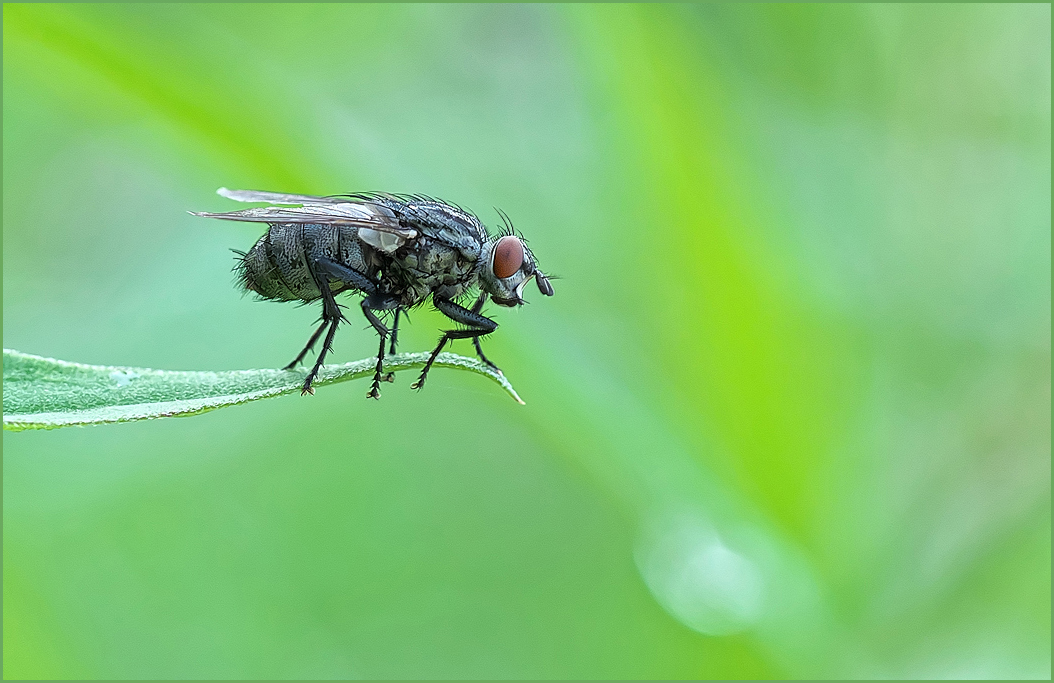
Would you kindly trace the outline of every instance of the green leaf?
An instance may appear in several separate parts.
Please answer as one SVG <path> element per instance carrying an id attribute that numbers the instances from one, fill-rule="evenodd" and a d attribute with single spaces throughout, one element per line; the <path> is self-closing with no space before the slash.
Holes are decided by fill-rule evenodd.
<path id="1" fill-rule="evenodd" d="M 65 426 L 122 422 L 163 417 L 195 415 L 218 408 L 300 391 L 305 375 L 304 371 L 265 369 L 215 372 L 173 371 L 112 366 L 96 366 L 52 359 L 3 349 L 3 397 L 4 429 L 16 431 L 28 429 L 50 429 Z M 476 360 L 442 352 L 433 366 L 470 370 L 493 379 L 519 403 L 524 404 L 504 375 Z M 376 360 L 371 358 L 323 368 L 315 383 L 315 387 L 372 376 Z M 395 372 L 424 366 L 429 353 L 389 355 L 385 362 L 385 371 Z"/>

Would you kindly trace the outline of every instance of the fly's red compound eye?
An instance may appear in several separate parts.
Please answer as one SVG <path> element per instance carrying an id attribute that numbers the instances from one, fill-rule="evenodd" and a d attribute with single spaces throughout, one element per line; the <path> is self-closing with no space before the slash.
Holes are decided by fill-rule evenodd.
<path id="1" fill-rule="evenodd" d="M 501 279 L 508 278 L 519 270 L 524 261 L 524 248 L 520 239 L 514 236 L 505 236 L 498 240 L 494 250 L 493 269 L 495 276 Z"/>

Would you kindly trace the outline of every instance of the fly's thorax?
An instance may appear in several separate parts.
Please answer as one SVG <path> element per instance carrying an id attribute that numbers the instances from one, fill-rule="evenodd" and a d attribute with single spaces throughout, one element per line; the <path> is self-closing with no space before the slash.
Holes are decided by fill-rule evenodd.
<path id="1" fill-rule="evenodd" d="M 446 298 L 458 298 L 476 283 L 478 256 L 472 253 L 468 254 L 444 241 L 423 236 L 401 248 L 389 257 L 389 264 L 385 270 L 389 289 L 398 292 L 405 305 L 410 306 L 423 301 L 431 292 Z"/>
<path id="2" fill-rule="evenodd" d="M 477 258 L 481 246 L 487 238 L 486 229 L 476 216 L 458 207 L 435 200 L 416 200 L 405 203 L 398 211 L 410 225 L 423 233 L 460 250 L 466 257 Z"/>

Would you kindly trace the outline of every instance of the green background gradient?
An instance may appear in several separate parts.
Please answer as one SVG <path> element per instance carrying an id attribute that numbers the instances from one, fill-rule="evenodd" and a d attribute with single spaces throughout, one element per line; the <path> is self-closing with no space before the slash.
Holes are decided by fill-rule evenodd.
<path id="1" fill-rule="evenodd" d="M 7 678 L 692 677 L 1050 677 L 1050 6 L 155 5 L 4 5 L 4 346 L 84 363 L 204 370 L 282 366 L 309 336 L 317 310 L 255 302 L 233 289 L 231 248 L 248 249 L 262 227 L 196 219 L 186 211 L 240 208 L 212 194 L 220 186 L 318 194 L 373 190 L 428 193 L 460 203 L 496 226 L 500 206 L 528 238 L 543 270 L 561 276 L 551 300 L 528 288 L 529 307 L 489 310 L 502 327 L 485 345 L 528 403 L 521 407 L 479 376 L 439 369 L 419 395 L 404 374 L 372 403 L 362 381 L 182 419 L 4 435 L 4 673 Z M 440 314 L 421 308 L 403 330 L 401 351 L 429 350 L 443 324 Z M 371 356 L 375 336 L 355 317 L 338 333 L 334 363 Z"/>

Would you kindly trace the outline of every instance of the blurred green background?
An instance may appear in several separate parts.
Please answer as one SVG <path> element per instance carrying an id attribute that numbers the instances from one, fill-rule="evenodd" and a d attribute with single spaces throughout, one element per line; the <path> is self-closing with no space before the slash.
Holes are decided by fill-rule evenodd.
<path id="1" fill-rule="evenodd" d="M 431 193 L 475 210 L 492 226 L 505 209 L 556 281 L 557 296 L 514 311 L 489 308 L 502 327 L 485 345 L 528 403 L 521 408 L 479 376 L 439 369 L 419 396 L 405 374 L 370 403 L 364 381 L 182 419 L 4 435 L 4 673 L 7 678 L 702 677 L 1050 677 L 1050 6 L 130 5 L 4 5 L 3 345 L 22 351 L 82 362 L 196 370 L 276 367 L 290 360 L 309 335 L 317 310 L 255 302 L 233 289 L 231 248 L 248 249 L 262 227 L 196 219 L 185 211 L 238 209 L 212 193 L 221 186 L 319 194 L 369 190 Z M 433 310 L 418 310 L 403 333 L 402 351 L 430 350 L 443 321 Z M 339 331 L 333 363 L 371 356 L 375 337 L 356 321 Z"/>

